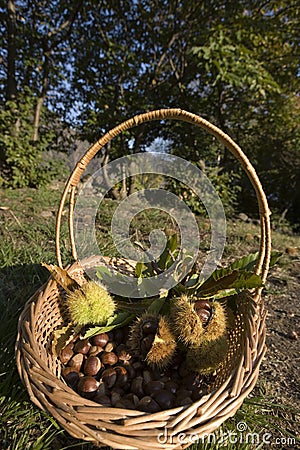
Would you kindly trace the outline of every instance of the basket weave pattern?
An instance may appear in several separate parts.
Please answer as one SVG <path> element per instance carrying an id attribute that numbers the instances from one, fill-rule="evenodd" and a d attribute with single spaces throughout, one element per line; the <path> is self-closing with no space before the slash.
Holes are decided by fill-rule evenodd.
<path id="1" fill-rule="evenodd" d="M 230 335 L 227 358 L 218 370 L 215 382 L 210 393 L 190 406 L 182 406 L 152 414 L 134 410 L 106 407 L 81 397 L 68 386 L 61 377 L 61 362 L 51 354 L 51 345 L 54 331 L 66 325 L 68 319 L 65 308 L 63 291 L 51 277 L 27 302 L 19 320 L 18 335 L 16 345 L 16 358 L 19 374 L 27 389 L 31 399 L 38 407 L 52 415 L 72 436 L 89 441 L 99 446 L 108 445 L 117 449 L 183 449 L 190 445 L 189 436 L 198 434 L 199 438 L 213 432 L 228 418 L 234 415 L 253 388 L 257 380 L 260 364 L 265 353 L 265 311 L 260 288 L 253 292 L 240 294 L 236 324 Z M 70 191 L 69 229 L 71 245 L 75 262 L 68 267 L 69 274 L 82 279 L 85 267 L 95 264 L 93 256 L 79 265 L 76 261 L 77 255 L 73 232 L 73 213 L 76 189 L 81 175 L 91 160 L 100 149 L 115 136 L 128 129 L 141 123 L 152 120 L 171 119 L 187 121 L 206 130 L 217 137 L 240 162 L 247 174 L 256 192 L 259 208 L 261 227 L 261 237 L 258 263 L 255 271 L 265 280 L 267 275 L 270 257 L 270 234 L 269 211 L 265 195 L 253 167 L 241 150 L 231 139 L 220 130 L 200 117 L 179 109 L 155 111 L 137 116 L 121 124 L 106 134 L 86 152 L 73 171 L 66 185 L 58 211 L 56 234 L 56 249 L 58 264 L 62 267 L 60 251 L 60 231 L 62 214 L 67 195 Z M 187 440 L 183 442 L 181 433 L 185 433 Z M 157 438 L 164 435 L 164 440 Z"/>

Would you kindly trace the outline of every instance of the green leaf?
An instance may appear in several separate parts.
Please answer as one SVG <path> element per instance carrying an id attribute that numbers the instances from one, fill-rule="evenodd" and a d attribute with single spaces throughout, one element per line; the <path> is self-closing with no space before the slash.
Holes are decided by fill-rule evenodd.
<path id="1" fill-rule="evenodd" d="M 235 270 L 241 271 L 248 270 L 246 271 L 251 271 L 255 266 L 257 262 L 258 258 L 258 252 L 252 254 L 250 254 L 243 257 L 235 261 L 230 265 L 226 268 L 222 268 L 218 269 L 213 272 L 212 277 L 216 280 L 223 277 L 228 274 Z"/>
<path id="2" fill-rule="evenodd" d="M 175 233 L 171 236 L 170 236 L 166 244 L 166 246 L 159 259 L 158 263 L 158 267 L 162 270 L 164 270 L 168 268 L 170 262 L 174 262 L 173 261 L 172 255 L 175 258 L 174 254 L 177 248 L 178 242 L 178 238 L 177 233 Z"/>
<path id="3" fill-rule="evenodd" d="M 164 305 L 165 303 L 165 297 L 159 297 L 152 301 L 151 305 L 148 307 L 147 312 L 149 313 L 158 314 Z"/>
<path id="4" fill-rule="evenodd" d="M 273 267 L 278 261 L 282 255 L 282 252 L 276 251 L 272 251 L 271 254 L 270 263 L 270 267 Z"/>
<path id="5" fill-rule="evenodd" d="M 250 289 L 261 287 L 263 286 L 262 280 L 260 276 L 252 272 L 241 272 L 243 273 L 239 273 L 239 277 L 238 278 L 234 283 L 232 287 L 239 291 L 241 290 Z"/>
<path id="6" fill-rule="evenodd" d="M 197 290 L 197 295 L 202 296 L 206 296 L 213 295 L 219 291 L 222 290 L 232 287 L 233 283 L 235 283 L 237 280 L 239 276 L 239 272 L 237 270 L 225 275 L 215 280 L 212 276 L 202 284 Z"/>
<path id="7" fill-rule="evenodd" d="M 58 329 L 53 332 L 52 351 L 54 355 L 60 355 L 61 350 L 81 331 L 82 327 L 82 325 L 76 326 L 75 327 L 73 323 L 70 323 L 66 326 Z"/>
<path id="8" fill-rule="evenodd" d="M 167 245 L 171 253 L 174 253 L 177 248 L 178 244 L 178 237 L 177 233 L 172 234 L 168 240 L 168 245 Z"/>
<path id="9" fill-rule="evenodd" d="M 190 289 L 196 287 L 199 282 L 199 276 L 198 274 L 194 274 L 186 280 L 184 284 L 184 286 L 188 289 Z"/>
<path id="10" fill-rule="evenodd" d="M 147 266 L 143 263 L 141 262 L 137 262 L 136 266 L 135 267 L 135 274 L 138 278 L 142 277 L 144 272 L 147 270 Z"/>
<path id="11" fill-rule="evenodd" d="M 197 296 L 210 297 L 215 297 L 216 299 L 216 294 L 220 295 L 227 294 L 223 296 L 232 295 L 238 293 L 243 290 L 247 289 L 251 289 L 261 287 L 263 284 L 260 276 L 252 272 L 240 272 L 236 270 L 232 272 L 217 280 L 211 278 L 205 282 L 203 284 L 197 291 Z M 233 291 L 229 295 L 226 291 L 229 289 Z"/>
<path id="12" fill-rule="evenodd" d="M 253 271 L 256 265 L 258 260 L 259 252 L 255 252 L 245 256 L 235 261 L 230 265 L 226 268 L 222 268 L 218 269 L 213 272 L 212 277 L 217 280 L 221 278 L 235 270 L 242 271 Z M 274 250 L 271 254 L 270 267 L 274 266 L 282 254 L 282 253 Z"/>
<path id="13" fill-rule="evenodd" d="M 212 300 L 218 300 L 231 296 L 235 295 L 239 292 L 236 289 L 232 288 L 228 289 L 221 290 L 220 292 L 219 292 L 215 294 L 210 296 L 206 296 L 205 298 L 209 298 Z"/>
<path id="14" fill-rule="evenodd" d="M 96 274 L 98 278 L 102 281 L 105 281 L 105 279 L 108 279 L 112 277 L 112 275 L 111 270 L 107 268 L 107 267 L 103 265 L 103 266 L 96 267 Z"/>
<path id="15" fill-rule="evenodd" d="M 118 309 L 129 312 L 132 314 L 140 314 L 142 313 L 149 307 L 153 300 L 153 298 L 143 298 L 133 302 L 119 300 L 117 301 Z"/>
<path id="16" fill-rule="evenodd" d="M 96 335 L 96 334 L 103 333 L 110 331 L 116 328 L 122 327 L 126 325 L 132 321 L 135 317 L 136 315 L 128 312 L 122 311 L 121 311 L 109 318 L 105 326 L 99 326 L 93 327 L 88 329 L 84 335 L 84 339 L 89 338 Z"/>
<path id="17" fill-rule="evenodd" d="M 127 275 L 120 273 L 115 270 L 111 270 L 105 266 L 96 267 L 96 275 L 104 285 L 106 285 L 112 293 L 116 289 L 118 290 L 119 294 L 125 297 L 130 297 L 134 290 L 130 291 L 130 287 L 126 281 L 124 283 L 124 276 L 126 277 Z M 121 294 L 121 289 L 123 291 Z"/>

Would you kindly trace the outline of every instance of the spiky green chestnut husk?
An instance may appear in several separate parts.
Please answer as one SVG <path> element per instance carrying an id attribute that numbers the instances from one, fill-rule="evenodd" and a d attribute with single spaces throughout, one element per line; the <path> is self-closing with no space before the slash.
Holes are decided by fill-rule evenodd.
<path id="1" fill-rule="evenodd" d="M 130 348 L 134 355 L 142 358 L 151 366 L 155 366 L 161 369 L 166 367 L 170 362 L 174 354 L 176 346 L 176 341 L 168 321 L 165 317 L 153 314 L 145 313 L 134 322 L 130 329 L 129 342 Z M 149 341 L 146 345 L 150 344 L 147 351 L 145 351 L 145 340 L 149 339 L 151 335 L 153 340 Z M 149 330 L 149 324 L 152 325 L 152 330 Z M 145 332 L 145 328 L 147 325 L 147 332 Z"/>
<path id="2" fill-rule="evenodd" d="M 224 306 L 220 303 L 217 300 L 212 303 L 213 312 L 212 317 L 209 322 L 206 328 L 205 326 L 204 332 L 202 337 L 202 341 L 210 341 L 215 340 L 227 334 L 227 330 L 228 322 L 226 310 Z"/>
<path id="3" fill-rule="evenodd" d="M 88 281 L 78 289 L 67 295 L 66 302 L 72 322 L 76 325 L 83 325 L 92 324 L 103 325 L 107 322 L 108 318 L 114 314 L 116 307 L 115 303 L 108 291 L 103 287 L 92 281 Z"/>
<path id="4" fill-rule="evenodd" d="M 174 331 L 179 340 L 181 340 L 187 347 L 194 346 L 198 346 L 207 341 L 215 340 L 225 335 L 227 332 L 228 321 L 225 307 L 217 301 L 211 303 L 211 307 L 212 315 L 207 325 L 203 325 L 198 315 L 195 311 L 193 306 L 195 299 L 190 299 L 185 295 L 183 295 L 179 298 L 175 299 L 171 309 L 171 318 Z"/>
<path id="5" fill-rule="evenodd" d="M 200 346 L 196 347 L 190 347 L 186 355 L 186 363 L 187 367 L 191 370 L 196 371 L 201 374 L 209 374 L 215 371 L 225 358 L 227 353 L 228 347 L 228 342 L 226 336 L 223 336 L 213 341 L 207 341 L 203 342 Z"/>
<path id="6" fill-rule="evenodd" d="M 159 319 L 158 328 L 151 348 L 147 354 L 146 358 L 146 362 L 151 366 L 155 366 L 159 368 L 159 369 L 163 369 L 169 365 L 174 355 L 176 348 L 176 341 L 171 329 L 170 325 L 168 321 L 165 317 L 161 316 Z"/>
<path id="7" fill-rule="evenodd" d="M 159 316 L 154 314 L 145 313 L 138 317 L 134 323 L 130 326 L 129 341 L 128 339 L 130 349 L 135 356 L 146 356 L 141 354 L 143 353 L 141 347 L 144 336 L 143 326 L 147 323 L 153 323 L 154 329 L 153 335 L 155 335 L 157 330 L 159 320 Z"/>
<path id="8" fill-rule="evenodd" d="M 199 345 L 202 341 L 202 336 L 204 332 L 204 328 L 198 316 L 195 312 L 192 304 L 189 299 L 186 295 L 182 295 L 180 298 L 176 298 L 173 303 L 170 311 L 172 327 L 176 336 L 187 346 L 194 345 Z"/>

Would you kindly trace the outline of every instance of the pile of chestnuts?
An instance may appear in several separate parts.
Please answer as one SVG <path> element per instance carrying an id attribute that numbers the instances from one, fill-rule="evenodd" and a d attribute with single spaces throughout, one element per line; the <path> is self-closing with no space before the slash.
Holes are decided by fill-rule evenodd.
<path id="1" fill-rule="evenodd" d="M 99 334 L 87 339 L 77 336 L 63 348 L 60 354 L 60 358 L 62 365 L 62 375 L 66 383 L 81 396 L 104 406 L 138 410 L 149 413 L 153 413 L 179 406 L 189 405 L 196 401 L 208 392 L 208 387 L 211 383 L 213 375 L 205 376 L 199 374 L 188 369 L 185 362 L 185 354 L 177 350 L 167 367 L 162 368 L 149 366 L 145 360 L 140 356 L 131 351 L 128 344 L 129 326 L 104 333 Z M 143 342 L 147 343 L 147 329 L 146 334 Z"/>

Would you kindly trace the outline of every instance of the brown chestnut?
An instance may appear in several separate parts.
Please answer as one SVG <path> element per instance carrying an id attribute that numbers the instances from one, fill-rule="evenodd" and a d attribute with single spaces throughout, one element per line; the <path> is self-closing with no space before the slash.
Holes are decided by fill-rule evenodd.
<path id="1" fill-rule="evenodd" d="M 73 343 L 69 343 L 69 344 L 65 346 L 62 350 L 60 354 L 60 359 L 63 364 L 67 364 L 73 355 L 74 354 L 73 349 L 74 344 Z"/>
<path id="2" fill-rule="evenodd" d="M 176 406 L 187 406 L 193 404 L 193 400 L 189 397 L 185 397 L 185 398 L 179 400 L 181 401 L 176 400 Z"/>
<path id="3" fill-rule="evenodd" d="M 125 393 L 124 389 L 118 386 L 114 386 L 112 390 L 111 391 L 111 395 L 114 392 L 120 394 L 120 396 L 123 396 Z"/>
<path id="4" fill-rule="evenodd" d="M 100 356 L 102 364 L 107 365 L 113 365 L 117 363 L 118 362 L 118 358 L 116 354 L 112 352 L 108 352 L 104 351 Z"/>
<path id="5" fill-rule="evenodd" d="M 74 371 L 80 372 L 84 357 L 83 354 L 79 353 L 75 355 L 69 360 L 68 366 L 73 368 Z"/>
<path id="6" fill-rule="evenodd" d="M 143 338 L 140 346 L 142 354 L 145 355 L 148 353 L 152 346 L 154 339 L 154 334 L 149 334 Z"/>
<path id="7" fill-rule="evenodd" d="M 111 352 L 113 351 L 115 347 L 115 343 L 113 342 L 108 342 L 104 348 L 105 351 L 107 352 Z"/>
<path id="8" fill-rule="evenodd" d="M 126 368 L 128 375 L 129 379 L 131 379 L 135 378 L 136 374 L 136 372 L 132 365 L 131 366 L 130 362 L 126 361 L 122 362 L 121 360 L 121 363 L 123 363 L 125 368 Z"/>
<path id="9" fill-rule="evenodd" d="M 157 402 L 151 397 L 149 396 L 144 396 L 139 402 L 136 407 L 140 410 L 146 412 L 150 413 L 154 413 L 160 411 L 161 409 Z"/>
<path id="10" fill-rule="evenodd" d="M 120 344 L 116 349 L 116 353 L 120 361 L 129 361 L 132 357 L 132 356 L 128 351 L 125 345 L 124 344 Z"/>
<path id="11" fill-rule="evenodd" d="M 194 309 L 204 327 L 207 326 L 212 315 L 212 307 L 210 303 L 204 300 L 197 300 L 194 305 Z"/>
<path id="12" fill-rule="evenodd" d="M 81 378 L 80 377 L 77 388 L 80 395 L 86 398 L 91 398 L 95 396 L 96 395 L 99 384 L 99 382 L 94 378 L 90 376 L 85 376 Z"/>
<path id="13" fill-rule="evenodd" d="M 192 391 L 182 388 L 178 390 L 177 393 L 176 397 L 177 403 L 182 401 L 182 400 L 186 398 L 190 398 L 192 394 Z"/>
<path id="14" fill-rule="evenodd" d="M 89 356 L 86 360 L 84 364 L 84 373 L 85 375 L 96 376 L 99 371 L 102 365 L 100 359 L 96 356 Z"/>
<path id="15" fill-rule="evenodd" d="M 93 345 L 94 346 L 91 346 L 89 351 L 88 354 L 88 355 L 93 356 L 98 356 L 103 352 L 103 348 L 102 347 Z"/>
<path id="16" fill-rule="evenodd" d="M 164 387 L 164 383 L 160 381 L 150 381 L 144 385 L 144 390 L 147 395 L 151 395 L 152 394 L 156 391 L 159 391 L 163 389 Z"/>
<path id="17" fill-rule="evenodd" d="M 211 316 L 211 313 L 207 310 L 201 309 L 203 310 L 197 310 L 197 314 L 200 320 L 204 326 L 207 325 Z"/>
<path id="18" fill-rule="evenodd" d="M 175 396 L 169 391 L 162 389 L 158 391 L 156 391 L 153 393 L 153 397 L 163 410 L 172 408 L 174 406 L 175 402 Z"/>
<path id="19" fill-rule="evenodd" d="M 111 394 L 111 402 L 112 406 L 115 406 L 117 402 L 121 401 L 122 396 L 121 395 L 119 392 L 112 391 Z"/>
<path id="20" fill-rule="evenodd" d="M 139 371 L 143 369 L 144 369 L 145 365 L 146 364 L 141 361 L 136 361 L 132 363 L 132 367 L 137 371 Z"/>
<path id="21" fill-rule="evenodd" d="M 158 325 L 157 321 L 149 319 L 146 321 L 145 321 L 142 327 L 143 334 L 146 335 L 150 334 L 155 335 L 157 331 L 157 327 Z"/>
<path id="22" fill-rule="evenodd" d="M 143 387 L 143 381 L 144 383 L 143 377 L 139 376 L 140 377 L 137 377 L 132 380 L 130 389 L 132 393 L 136 394 L 139 398 L 141 398 L 145 395 Z"/>
<path id="23" fill-rule="evenodd" d="M 133 393 L 128 393 L 130 394 L 126 394 L 123 398 L 124 399 L 126 399 L 132 402 L 135 406 L 139 403 L 139 399 L 138 396 Z"/>
<path id="24" fill-rule="evenodd" d="M 109 369 L 105 369 L 102 374 L 102 380 L 105 384 L 108 389 L 112 388 L 115 384 L 117 379 L 117 374 L 114 368 L 107 368 Z"/>
<path id="25" fill-rule="evenodd" d="M 79 380 L 79 373 L 76 371 L 71 367 L 67 367 L 63 369 L 62 373 L 65 380 L 68 385 L 74 389 L 76 386 Z"/>
<path id="26" fill-rule="evenodd" d="M 116 386 L 123 387 L 125 386 L 128 380 L 128 376 L 126 368 L 123 366 L 117 366 L 116 365 L 115 370 L 117 374 Z"/>
<path id="27" fill-rule="evenodd" d="M 111 406 L 112 404 L 111 400 L 107 395 L 96 393 L 97 394 L 93 397 L 93 401 L 94 401 L 104 406 Z"/>
<path id="28" fill-rule="evenodd" d="M 74 347 L 74 351 L 77 353 L 86 354 L 88 353 L 91 346 L 91 344 L 88 339 L 85 339 L 77 341 Z"/>
<path id="29" fill-rule="evenodd" d="M 135 405 L 128 399 L 120 399 L 115 405 L 116 408 L 126 409 L 130 409 L 132 410 L 136 409 Z"/>
<path id="30" fill-rule="evenodd" d="M 212 307 L 212 306 L 208 301 L 204 300 L 197 300 L 194 304 L 194 310 L 197 311 L 199 309 L 204 309 L 210 311 Z"/>
<path id="31" fill-rule="evenodd" d="M 151 380 L 152 382 L 152 375 L 150 371 L 149 370 L 145 370 L 143 371 L 143 375 L 144 383 L 146 384 L 150 382 Z"/>
<path id="32" fill-rule="evenodd" d="M 109 340 L 109 337 L 107 333 L 102 333 L 95 335 L 92 339 L 92 341 L 93 345 L 102 347 L 103 348 L 105 347 Z"/>
<path id="33" fill-rule="evenodd" d="M 166 389 L 172 393 L 173 394 L 175 394 L 178 388 L 178 387 L 177 383 L 171 380 L 165 383 L 165 389 Z"/>
<path id="34" fill-rule="evenodd" d="M 106 395 L 107 393 L 107 388 L 104 382 L 102 381 L 104 380 L 100 380 L 97 392 L 97 394 Z"/>

